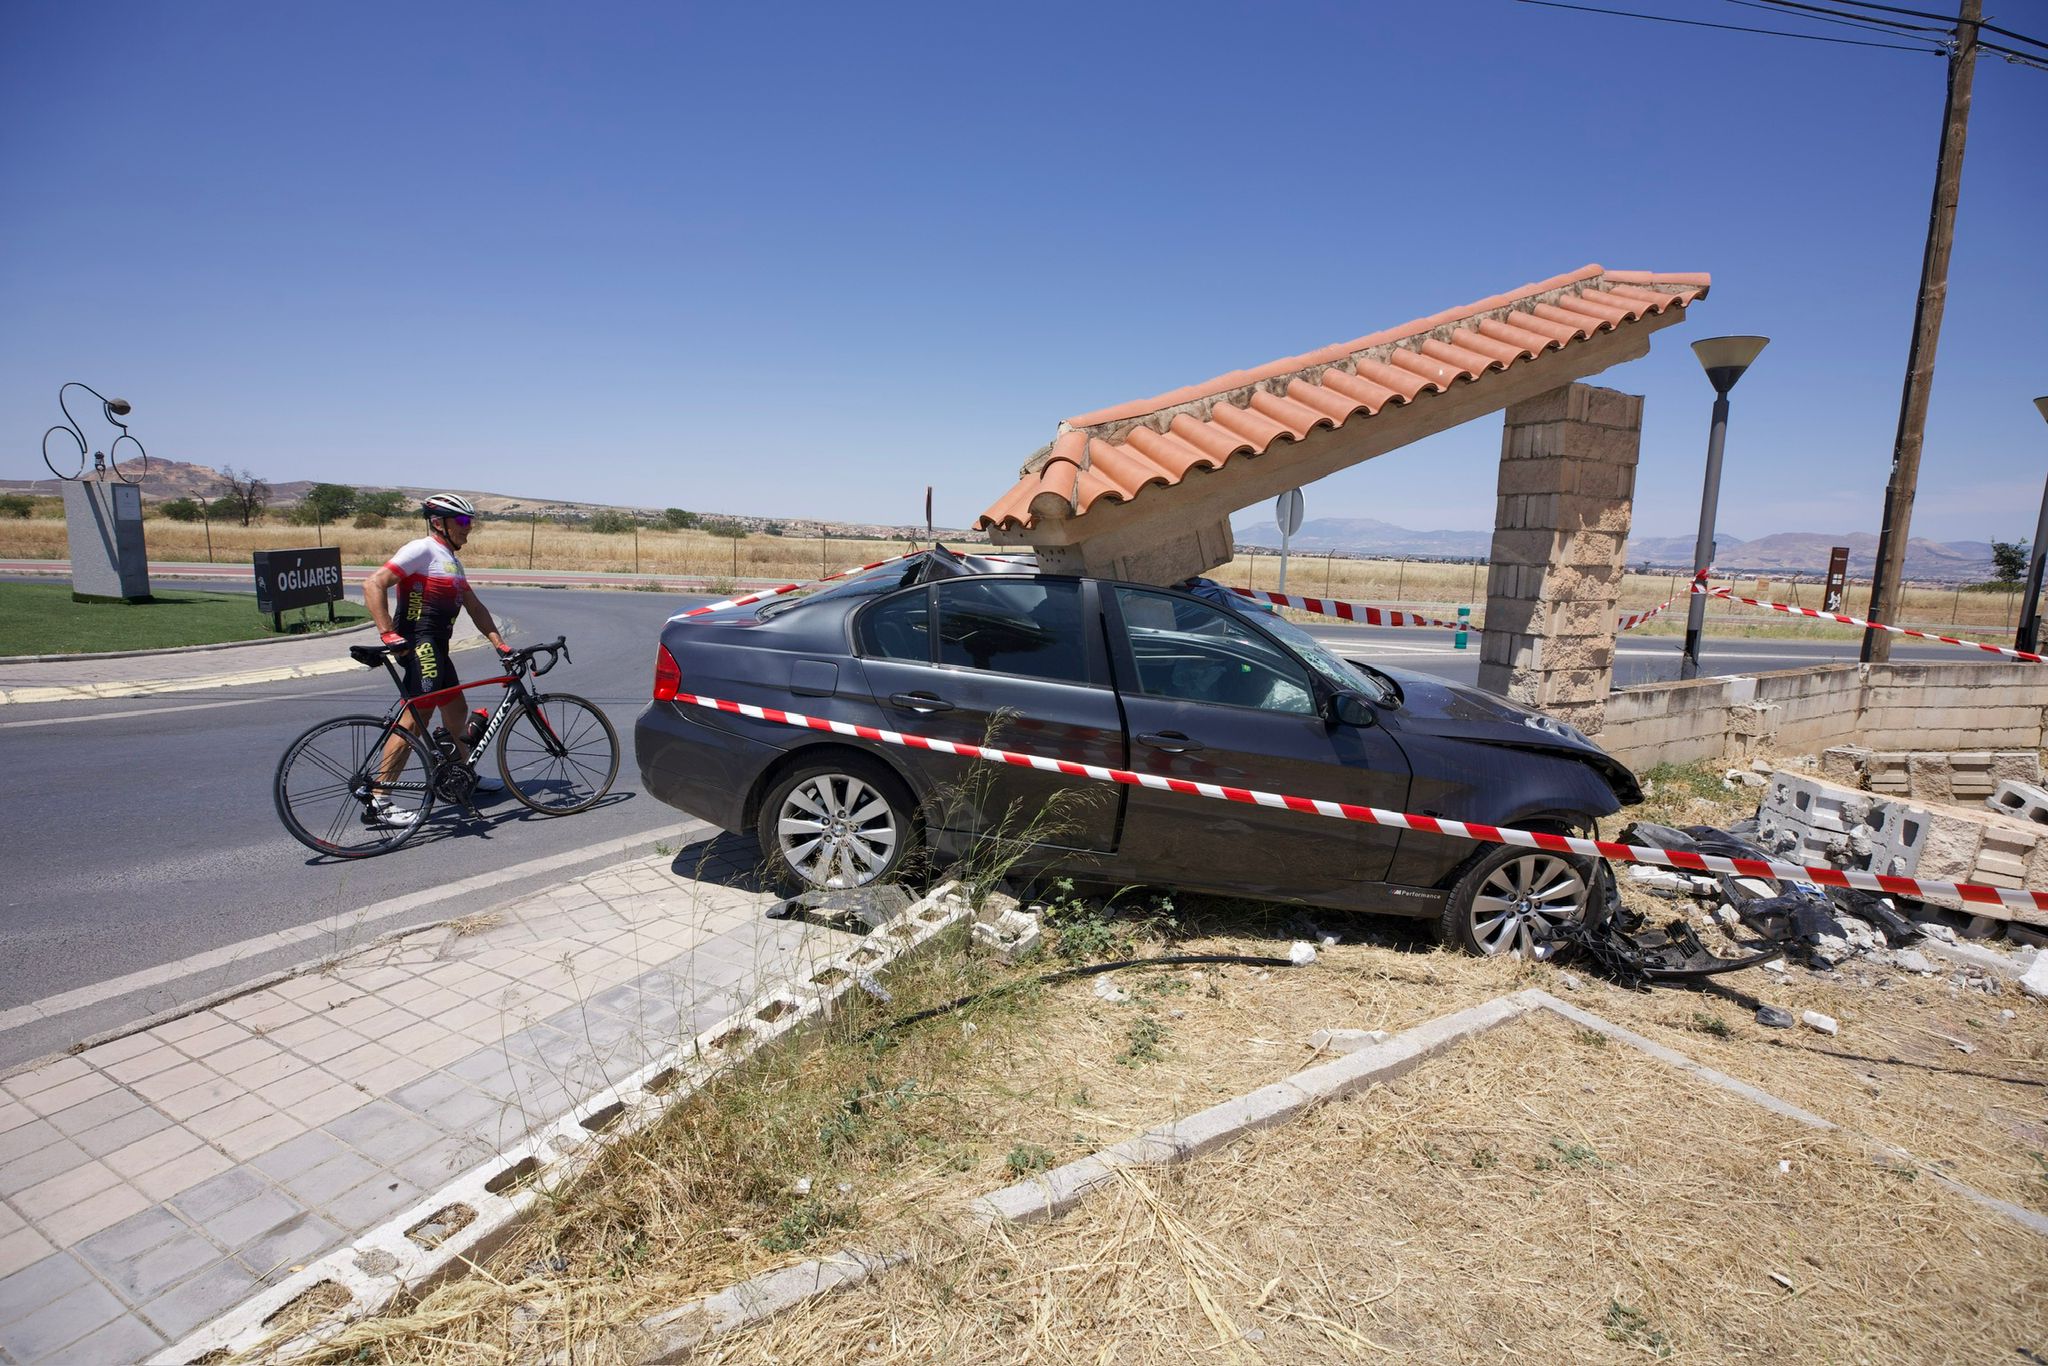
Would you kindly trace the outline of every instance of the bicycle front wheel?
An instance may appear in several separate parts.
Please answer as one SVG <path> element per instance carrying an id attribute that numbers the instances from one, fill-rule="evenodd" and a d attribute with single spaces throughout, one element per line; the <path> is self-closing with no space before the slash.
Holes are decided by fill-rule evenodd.
<path id="1" fill-rule="evenodd" d="M 509 792 L 528 808 L 545 815 L 565 815 L 587 810 L 607 794 L 616 776 L 619 760 L 618 741 L 612 724 L 601 710 L 582 698 L 567 694 L 538 695 L 505 724 L 497 744 L 498 765 Z"/>
<path id="2" fill-rule="evenodd" d="M 399 729 L 387 743 L 384 718 L 351 715 L 316 725 L 293 742 L 279 762 L 273 785 L 275 807 L 289 834 L 318 853 L 340 858 L 363 858 L 394 850 L 411 838 L 425 822 L 432 806 L 432 760 L 425 745 L 413 734 Z"/>

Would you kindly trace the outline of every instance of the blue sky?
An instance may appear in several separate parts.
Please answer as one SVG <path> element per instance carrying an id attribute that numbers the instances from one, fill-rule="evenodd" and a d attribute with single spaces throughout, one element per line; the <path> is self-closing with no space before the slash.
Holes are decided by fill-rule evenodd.
<path id="1" fill-rule="evenodd" d="M 1584 265 L 1713 273 L 1714 293 L 1641 360 L 1599 381 L 1648 396 L 1636 530 L 1681 535 L 1695 523 L 1710 392 L 1685 344 L 1721 332 L 1763 332 L 1774 342 L 1736 392 L 1720 521 L 1725 536 L 1877 529 L 1922 250 L 1942 100 L 1939 58 L 1645 23 L 1483 0 L 1393 4 L 910 6 L 56 4 L 18 0 L 0 10 L 0 379 L 1 478 L 44 474 L 35 446 L 67 378 L 129 396 L 152 453 L 290 478 L 449 484 L 520 494 L 764 514 L 915 521 L 929 481 L 941 523 L 965 524 L 998 496 L 1060 418 L 1372 331 Z M 1914 534 L 1945 540 L 2030 535 L 2048 467 L 2048 431 L 2029 401 L 2048 389 L 2048 73 L 1986 61 L 1979 68 L 1955 259 Z M 1374 516 L 1420 529 L 1489 527 L 1499 419 L 1484 420 L 1312 486 L 1309 516 Z M 1620 6 L 1781 28 L 1795 23 L 1713 0 L 1645 0 Z M 2009 0 L 1997 21 L 2048 37 L 2045 0 Z"/>

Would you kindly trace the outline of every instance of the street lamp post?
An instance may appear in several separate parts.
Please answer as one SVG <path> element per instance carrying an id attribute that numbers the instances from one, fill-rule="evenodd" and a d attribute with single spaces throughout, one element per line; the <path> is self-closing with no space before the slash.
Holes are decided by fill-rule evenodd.
<path id="1" fill-rule="evenodd" d="M 1705 339 L 1693 343 L 1693 349 L 1715 391 L 1694 568 L 1695 589 L 1690 598 L 1680 677 L 1689 680 L 1698 675 L 1700 641 L 1704 620 L 1706 596 L 1697 591 L 1702 576 L 1712 563 L 1716 515 L 1729 404 L 1728 393 L 1768 342 L 1768 338 L 1753 336 L 1729 336 Z"/>
<path id="2" fill-rule="evenodd" d="M 2038 601 L 2043 581 L 2044 557 L 2048 557 L 2048 485 L 2044 485 L 2043 501 L 2031 550 L 2023 606 L 2015 642 L 2016 648 L 2031 653 L 2038 653 L 2039 620 Z M 2044 419 L 2048 419 L 2048 395 L 2035 398 L 2034 403 Z"/>

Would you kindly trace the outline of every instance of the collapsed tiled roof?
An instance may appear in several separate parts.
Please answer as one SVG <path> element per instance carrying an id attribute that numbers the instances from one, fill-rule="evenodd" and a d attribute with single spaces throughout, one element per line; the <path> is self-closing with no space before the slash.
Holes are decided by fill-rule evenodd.
<path id="1" fill-rule="evenodd" d="M 1709 275 L 1612 271 L 1593 266 L 1394 328 L 1147 399 L 1062 421 L 1056 439 L 1027 462 L 1019 482 L 981 516 L 979 527 L 1030 529 L 1042 514 L 1077 518 L 1101 498 L 1127 502 L 1148 485 L 1178 485 L 1194 468 L 1219 469 L 1234 458 L 1261 456 L 1281 438 L 1298 441 L 1318 426 L 1333 430 L 1463 383 L 1480 383 L 1491 373 L 1674 308 L 1682 309 L 1709 292 Z"/>

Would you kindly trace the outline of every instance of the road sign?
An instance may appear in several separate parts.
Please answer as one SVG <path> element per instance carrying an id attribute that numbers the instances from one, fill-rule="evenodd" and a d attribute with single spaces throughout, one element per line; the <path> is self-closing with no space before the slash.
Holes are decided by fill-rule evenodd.
<path id="1" fill-rule="evenodd" d="M 1290 537 L 1298 532 L 1302 524 L 1304 512 L 1304 499 L 1301 489 L 1295 488 L 1277 497 L 1275 505 L 1275 515 L 1277 527 L 1284 537 Z"/>
<path id="2" fill-rule="evenodd" d="M 333 620 L 332 604 L 344 596 L 339 547 L 324 547 L 252 552 L 258 611 L 273 615 L 274 628 L 282 631 L 281 612 L 322 603 L 328 604 L 328 619 Z"/>
<path id="3" fill-rule="evenodd" d="M 1276 524 L 1282 535 L 1278 590 L 1285 591 L 1290 537 L 1299 530 L 1303 520 L 1304 506 L 1303 494 L 1298 487 L 1284 493 L 1276 499 L 1275 508 Z"/>
<path id="4" fill-rule="evenodd" d="M 1842 601 L 1845 594 L 1849 547 L 1832 547 L 1825 586 L 1822 610 L 1837 613 L 1843 611 Z"/>

